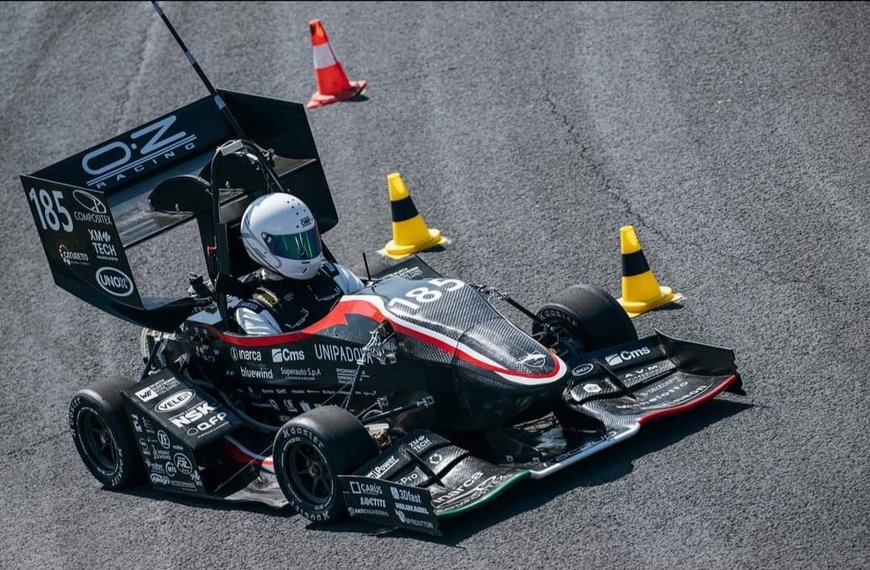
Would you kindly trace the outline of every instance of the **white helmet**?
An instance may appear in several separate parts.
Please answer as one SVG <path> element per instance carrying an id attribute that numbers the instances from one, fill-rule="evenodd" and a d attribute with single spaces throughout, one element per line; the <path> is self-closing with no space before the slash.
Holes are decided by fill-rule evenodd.
<path id="1" fill-rule="evenodd" d="M 289 278 L 301 280 L 311 279 L 316 275 L 322 265 L 322 249 L 319 232 L 315 219 L 309 208 L 300 200 L 294 196 L 284 193 L 271 193 L 256 199 L 247 208 L 241 220 L 241 237 L 247 253 L 255 262 L 272 271 Z"/>

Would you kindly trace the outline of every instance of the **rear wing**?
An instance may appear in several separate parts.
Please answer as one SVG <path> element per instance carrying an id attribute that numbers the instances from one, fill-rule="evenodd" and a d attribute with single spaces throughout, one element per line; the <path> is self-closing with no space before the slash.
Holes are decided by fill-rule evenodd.
<path id="1" fill-rule="evenodd" d="M 131 272 L 125 250 L 194 218 L 193 212 L 166 213 L 152 209 L 149 197 L 155 188 L 162 185 L 164 201 L 167 187 L 174 188 L 173 181 L 194 177 L 208 178 L 208 165 L 217 147 L 235 137 L 211 97 L 206 97 L 32 174 L 20 176 L 55 283 L 93 306 L 138 325 L 168 331 L 176 329 L 195 307 L 188 297 L 173 299 L 141 297 Z M 274 167 L 284 188 L 304 201 L 314 214 L 322 233 L 334 227 L 338 218 L 302 104 L 228 91 L 218 91 L 247 136 L 260 147 L 274 151 Z M 221 211 L 222 220 L 231 224 L 254 196 L 230 192 Z"/>

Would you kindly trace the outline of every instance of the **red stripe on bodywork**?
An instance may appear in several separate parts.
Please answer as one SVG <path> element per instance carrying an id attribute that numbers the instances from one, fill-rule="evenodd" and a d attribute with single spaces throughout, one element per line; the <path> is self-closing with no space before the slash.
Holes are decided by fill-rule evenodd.
<path id="1" fill-rule="evenodd" d="M 378 307 L 367 300 L 354 299 L 339 302 L 327 316 L 306 328 L 298 331 L 269 336 L 241 336 L 224 333 L 209 325 L 204 325 L 223 341 L 236 346 L 251 347 L 266 347 L 299 342 L 332 327 L 347 325 L 347 315 L 356 315 L 372 319 L 379 323 L 388 320 L 396 331 L 431 345 L 452 356 L 456 356 L 476 367 L 489 371 L 530 379 L 551 379 L 559 369 L 558 363 L 554 361 L 554 371 L 543 374 L 527 374 L 496 366 L 479 360 L 456 346 L 452 346 L 437 338 L 405 326 L 388 316 L 383 315 Z"/>
<path id="2" fill-rule="evenodd" d="M 648 421 L 680 413 L 691 409 L 709 401 L 723 391 L 737 380 L 737 375 L 731 375 L 725 381 L 712 391 L 704 395 L 700 398 L 675 407 L 655 411 L 640 417 L 636 422 L 641 425 Z"/>
<path id="3" fill-rule="evenodd" d="M 558 364 L 554 362 L 554 369 L 552 373 L 538 374 L 528 374 L 514 371 L 500 367 L 481 361 L 466 353 L 460 348 L 451 346 L 439 339 L 431 337 L 419 331 L 407 328 L 390 320 L 396 330 L 408 336 L 431 345 L 451 355 L 454 355 L 478 368 L 497 373 L 501 373 L 531 379 L 546 379 L 551 378 L 558 369 Z"/>
<path id="4" fill-rule="evenodd" d="M 382 323 L 384 319 L 377 307 L 368 302 L 361 300 L 352 300 L 338 303 L 328 315 L 309 326 L 298 331 L 267 336 L 241 336 L 224 333 L 209 325 L 204 325 L 225 342 L 236 346 L 251 347 L 264 347 L 298 342 L 334 326 L 347 325 L 347 315 L 352 314 L 367 317 Z"/>
<path id="5" fill-rule="evenodd" d="M 273 461 L 271 457 L 267 457 L 262 459 L 235 445 L 231 442 L 227 440 L 221 440 L 221 449 L 225 452 L 226 456 L 235 461 L 247 464 L 251 463 L 258 465 L 271 467 L 273 465 Z"/>

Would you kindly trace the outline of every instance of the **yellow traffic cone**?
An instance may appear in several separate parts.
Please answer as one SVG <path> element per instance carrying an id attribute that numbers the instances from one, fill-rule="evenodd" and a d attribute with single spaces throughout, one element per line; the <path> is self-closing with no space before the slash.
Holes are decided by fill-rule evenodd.
<path id="1" fill-rule="evenodd" d="M 682 299 L 680 294 L 673 292 L 671 288 L 659 285 L 653 273 L 648 264 L 633 226 L 629 225 L 620 228 L 620 243 L 622 258 L 622 296 L 617 300 L 631 318 L 643 313 Z"/>
<path id="2" fill-rule="evenodd" d="M 428 228 L 423 218 L 417 210 L 399 173 L 393 173 L 388 176 L 388 186 L 391 205 L 393 237 L 379 253 L 394 259 L 400 259 L 448 241 L 441 234 L 440 230 Z"/>

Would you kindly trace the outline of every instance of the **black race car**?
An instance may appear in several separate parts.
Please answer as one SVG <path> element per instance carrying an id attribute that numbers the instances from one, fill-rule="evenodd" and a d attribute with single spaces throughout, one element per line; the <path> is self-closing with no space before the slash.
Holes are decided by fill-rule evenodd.
<path id="1" fill-rule="evenodd" d="M 259 501 L 279 508 L 288 504 L 312 521 L 332 521 L 346 514 L 386 526 L 438 533 L 440 520 L 481 506 L 525 478 L 541 479 L 635 434 L 646 421 L 692 409 L 723 391 L 743 393 L 731 351 L 660 335 L 639 339 L 625 311 L 604 290 L 583 284 L 567 288 L 534 313 L 496 290 L 438 274 L 417 256 L 367 276 L 362 292 L 340 298 L 325 318 L 302 330 L 271 336 L 245 336 L 229 316 L 234 305 L 250 293 L 242 277 L 255 269 L 240 243 L 239 220 L 249 202 L 267 192 L 292 192 L 308 204 L 325 234 L 338 219 L 302 104 L 214 89 L 212 95 L 21 179 L 56 284 L 94 306 L 142 327 L 144 370 L 137 380 L 117 377 L 98 382 L 73 396 L 69 419 L 75 445 L 89 471 L 106 487 L 117 488 L 147 480 L 154 489 L 223 499 Z M 191 275 L 189 293 L 179 299 L 141 296 L 125 250 L 193 219 L 197 223 L 209 275 Z M 493 302 L 507 302 L 531 318 L 531 330 L 523 331 L 499 313 Z"/>

